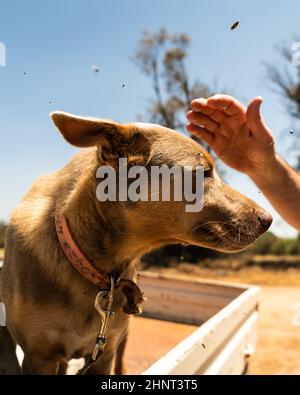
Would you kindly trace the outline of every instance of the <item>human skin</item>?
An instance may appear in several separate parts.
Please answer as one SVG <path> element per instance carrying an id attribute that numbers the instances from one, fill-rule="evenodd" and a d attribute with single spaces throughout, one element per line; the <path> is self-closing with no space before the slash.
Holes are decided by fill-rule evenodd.
<path id="1" fill-rule="evenodd" d="M 207 99 L 201 98 L 191 101 L 191 110 L 187 115 L 188 121 L 187 130 L 200 138 L 209 145 L 223 162 L 234 169 L 246 174 L 250 177 L 282 217 L 300 232 L 300 175 L 286 163 L 276 152 L 273 134 L 266 124 L 260 112 L 260 107 L 263 99 L 259 97 L 254 98 L 247 107 L 231 96 L 218 94 Z"/>

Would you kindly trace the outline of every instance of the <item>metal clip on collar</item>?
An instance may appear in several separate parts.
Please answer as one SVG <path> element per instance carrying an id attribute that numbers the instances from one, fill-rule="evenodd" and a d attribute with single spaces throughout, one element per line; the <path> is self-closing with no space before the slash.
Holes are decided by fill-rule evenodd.
<path id="1" fill-rule="evenodd" d="M 97 360 L 99 352 L 103 353 L 106 343 L 107 339 L 106 335 L 109 321 L 109 319 L 113 317 L 113 313 L 111 310 L 113 301 L 114 281 L 113 277 L 111 277 L 111 284 L 110 291 L 105 290 L 98 293 L 95 300 L 95 307 L 101 319 L 101 324 L 99 332 L 97 336 L 95 346 L 92 355 L 91 359 L 95 362 Z M 107 306 L 105 309 L 102 305 L 103 301 L 107 301 Z"/>

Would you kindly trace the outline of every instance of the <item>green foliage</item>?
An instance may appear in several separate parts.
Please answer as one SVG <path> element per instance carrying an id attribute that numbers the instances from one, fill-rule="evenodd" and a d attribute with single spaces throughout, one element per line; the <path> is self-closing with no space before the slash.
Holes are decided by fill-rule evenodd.
<path id="1" fill-rule="evenodd" d="M 298 239 L 278 239 L 272 248 L 271 251 L 274 255 L 296 255 L 300 254 L 300 243 Z"/>
<path id="2" fill-rule="evenodd" d="M 158 266 L 174 266 L 182 262 L 197 263 L 209 262 L 209 267 L 215 262 L 219 261 L 227 265 L 226 260 L 229 264 L 231 260 L 240 260 L 244 262 L 249 261 L 251 266 L 255 264 L 252 257 L 272 255 L 279 256 L 295 256 L 300 255 L 300 238 L 281 238 L 277 237 L 270 232 L 267 232 L 257 240 L 257 242 L 247 249 L 239 253 L 231 254 L 223 253 L 199 247 L 193 246 L 170 245 L 151 252 L 143 257 L 142 260 L 145 265 Z"/>
<path id="3" fill-rule="evenodd" d="M 278 256 L 285 255 L 300 255 L 300 238 L 283 238 L 277 237 L 270 232 L 267 232 L 262 236 L 258 239 L 256 243 L 244 252 L 245 255 L 274 255 Z"/>
<path id="4" fill-rule="evenodd" d="M 277 242 L 278 238 L 270 232 L 267 232 L 259 238 L 250 248 L 245 251 L 245 254 L 250 255 L 264 255 L 271 254 L 271 252 L 274 246 Z"/>
<path id="5" fill-rule="evenodd" d="M 191 245 L 189 246 L 185 246 L 178 244 L 173 244 L 154 250 L 147 254 L 142 257 L 142 261 L 145 266 L 163 266 L 167 267 L 172 266 L 176 266 L 178 263 L 183 262 L 197 263 L 202 260 L 208 258 L 213 258 L 220 257 L 220 253 L 209 249 L 195 246 Z"/>

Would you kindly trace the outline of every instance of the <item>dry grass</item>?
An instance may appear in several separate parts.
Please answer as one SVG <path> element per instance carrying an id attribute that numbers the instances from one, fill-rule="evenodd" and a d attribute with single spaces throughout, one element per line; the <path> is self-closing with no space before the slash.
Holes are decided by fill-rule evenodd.
<path id="1" fill-rule="evenodd" d="M 249 370 L 248 374 L 300 374 L 300 335 L 299 337 L 300 326 L 293 324 L 292 318 L 297 314 L 293 309 L 293 305 L 300 302 L 300 292 L 299 288 L 293 287 L 285 287 L 277 286 L 275 287 L 263 286 L 261 290 L 259 318 L 257 329 L 257 337 L 256 352 L 250 360 Z"/>
<path id="2" fill-rule="evenodd" d="M 251 267 L 247 267 L 237 270 L 231 270 L 200 267 L 202 266 L 186 263 L 181 263 L 174 267 L 167 268 L 157 267 L 152 267 L 148 270 L 164 273 L 176 274 L 180 273 L 194 277 L 196 276 L 201 278 L 226 281 L 248 283 L 258 285 L 281 286 L 294 286 L 292 287 L 300 286 L 300 269 L 291 268 L 285 269 L 274 269 L 264 268 L 257 266 Z"/>
<path id="3" fill-rule="evenodd" d="M 2 248 L 0 248 L 0 260 L 3 260 L 4 256 L 4 249 Z"/>

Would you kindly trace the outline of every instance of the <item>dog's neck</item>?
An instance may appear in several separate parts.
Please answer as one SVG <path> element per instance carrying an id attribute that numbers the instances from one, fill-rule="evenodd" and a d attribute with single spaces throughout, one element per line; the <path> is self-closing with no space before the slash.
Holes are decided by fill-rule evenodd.
<path id="1" fill-rule="evenodd" d="M 75 241 L 89 260 L 93 262 L 96 268 L 107 273 L 124 271 L 130 261 L 143 253 L 143 246 L 139 245 L 134 235 L 129 236 L 126 232 L 126 227 L 125 220 L 123 220 L 121 203 L 115 202 L 100 202 L 96 200 L 96 194 L 97 180 L 95 177 L 95 167 L 87 172 L 84 177 L 80 177 L 79 182 L 65 201 L 64 207 L 62 212 L 66 217 L 72 234 Z"/>

